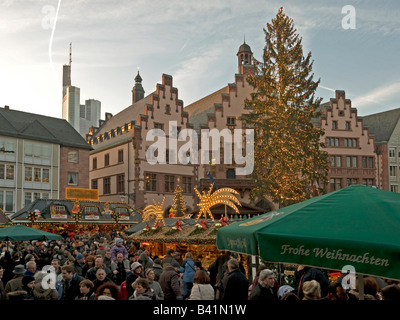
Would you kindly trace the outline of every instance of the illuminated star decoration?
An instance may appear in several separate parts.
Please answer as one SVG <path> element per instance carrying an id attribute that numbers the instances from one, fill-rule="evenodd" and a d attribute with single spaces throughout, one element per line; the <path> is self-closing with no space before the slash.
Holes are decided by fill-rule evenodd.
<path id="1" fill-rule="evenodd" d="M 164 218 L 164 213 L 163 208 L 165 201 L 165 196 L 162 201 L 159 205 L 153 198 L 154 204 L 155 205 L 149 205 L 144 208 L 142 213 L 142 217 L 143 221 L 149 220 L 152 216 L 155 216 L 155 222 L 154 226 L 156 226 L 158 222 L 162 222 L 166 227 L 166 224 Z"/>
<path id="2" fill-rule="evenodd" d="M 240 201 L 235 197 L 238 193 L 237 191 L 231 188 L 223 188 L 219 189 L 212 193 L 213 187 L 212 183 L 206 195 L 205 190 L 200 194 L 196 187 L 194 189 L 200 201 L 198 205 L 200 211 L 196 219 L 196 223 L 203 214 L 206 220 L 207 218 L 207 213 L 214 222 L 215 222 L 214 218 L 210 210 L 210 208 L 218 204 L 223 204 L 232 208 L 235 212 L 239 214 L 239 210 L 236 205 L 241 206 Z"/>

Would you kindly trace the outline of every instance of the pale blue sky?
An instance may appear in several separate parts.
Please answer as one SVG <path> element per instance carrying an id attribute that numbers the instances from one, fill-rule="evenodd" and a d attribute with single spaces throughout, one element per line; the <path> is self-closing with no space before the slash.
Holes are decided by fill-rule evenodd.
<path id="1" fill-rule="evenodd" d="M 81 103 L 90 98 L 102 101 L 102 119 L 106 111 L 115 114 L 131 104 L 131 90 L 139 66 L 146 95 L 152 92 L 161 80 L 163 73 L 172 75 L 181 98 L 186 106 L 234 81 L 234 75 L 237 71 L 237 51 L 245 36 L 256 58 L 261 60 L 264 43 L 263 27 L 276 15 L 278 8 L 283 6 L 285 13 L 294 19 L 295 27 L 303 38 L 303 51 L 313 53 L 315 78 L 321 78 L 321 85 L 316 93 L 326 101 L 333 97 L 335 89 L 345 90 L 347 98 L 351 99 L 360 116 L 400 107 L 400 66 L 398 60 L 400 49 L 400 5 L 398 1 L 323 1 L 201 0 L 119 0 L 115 1 L 97 0 L 68 1 L 64 0 L 28 1 L 0 0 L 0 106 L 8 105 L 14 109 L 61 117 L 61 85 L 62 65 L 68 63 L 69 43 L 72 42 L 72 84 L 81 88 Z M 346 5 L 352 5 L 355 9 L 356 29 L 342 29 L 342 7 Z M 54 17 L 58 13 L 54 30 Z"/>

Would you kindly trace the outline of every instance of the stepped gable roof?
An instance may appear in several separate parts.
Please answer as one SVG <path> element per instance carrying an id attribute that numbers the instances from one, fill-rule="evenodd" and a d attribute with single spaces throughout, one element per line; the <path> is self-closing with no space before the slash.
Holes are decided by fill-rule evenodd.
<path id="1" fill-rule="evenodd" d="M 200 128 L 203 125 L 208 126 L 207 114 L 214 113 L 214 103 L 222 103 L 222 94 L 228 93 L 228 85 L 203 98 L 185 107 L 184 111 L 188 112 L 189 116 L 189 122 L 193 125 L 196 130 Z"/>
<path id="2" fill-rule="evenodd" d="M 92 149 L 80 134 L 74 129 L 70 123 L 63 119 L 50 117 L 37 114 L 4 108 L 0 108 L 0 135 L 45 142 L 57 144 L 64 146 L 87 149 L 91 150 Z"/>
<path id="3" fill-rule="evenodd" d="M 400 118 L 400 108 L 391 110 L 362 117 L 359 117 L 363 119 L 363 126 L 369 128 L 369 133 L 375 136 L 375 141 L 376 143 L 389 141 L 398 122 Z"/>

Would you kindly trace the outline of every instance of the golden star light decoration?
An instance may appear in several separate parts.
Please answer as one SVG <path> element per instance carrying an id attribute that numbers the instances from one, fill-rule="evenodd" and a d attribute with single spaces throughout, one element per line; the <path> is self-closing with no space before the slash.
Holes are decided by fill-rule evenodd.
<path id="1" fill-rule="evenodd" d="M 153 215 L 156 218 L 154 226 L 156 226 L 158 222 L 162 222 L 165 227 L 166 225 L 164 218 L 164 211 L 163 209 L 165 201 L 165 197 L 164 196 L 162 203 L 157 203 L 153 198 L 154 204 L 155 205 L 148 205 L 143 209 L 142 213 L 142 217 L 143 221 L 150 220 Z"/>
<path id="2" fill-rule="evenodd" d="M 223 204 L 232 208 L 235 212 L 239 214 L 239 210 L 236 206 L 241 206 L 240 202 L 235 195 L 239 195 L 237 191 L 231 188 L 223 188 L 219 189 L 212 193 L 213 187 L 212 183 L 207 193 L 204 191 L 202 191 L 202 195 L 195 187 L 194 189 L 200 201 L 198 205 L 200 211 L 196 219 L 196 223 L 203 215 L 206 220 L 208 214 L 211 219 L 215 222 L 214 218 L 211 212 L 210 208 L 218 204 Z"/>

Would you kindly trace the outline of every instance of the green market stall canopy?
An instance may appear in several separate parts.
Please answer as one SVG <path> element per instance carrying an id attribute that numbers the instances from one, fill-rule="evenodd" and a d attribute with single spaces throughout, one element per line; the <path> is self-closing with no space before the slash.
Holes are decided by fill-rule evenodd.
<path id="1" fill-rule="evenodd" d="M 36 229 L 21 225 L 16 225 L 12 226 L 6 227 L 0 229 L 0 241 L 20 241 L 41 240 L 60 240 L 63 238 L 59 235 L 55 234 Z"/>
<path id="2" fill-rule="evenodd" d="M 133 207 L 125 203 L 115 202 L 85 201 L 38 199 L 14 214 L 10 217 L 14 223 L 41 223 L 45 224 L 64 223 L 69 223 L 78 222 L 82 224 L 86 223 L 95 224 L 114 224 L 118 221 L 119 224 L 126 224 L 130 225 L 141 222 L 141 216 Z"/>
<path id="3" fill-rule="evenodd" d="M 229 250 L 252 255 L 259 255 L 263 260 L 273 262 L 301 264 L 334 270 L 340 270 L 347 265 L 353 266 L 357 273 L 378 276 L 391 279 L 400 279 L 400 194 L 394 193 L 360 185 L 355 185 L 340 190 L 280 209 L 271 212 L 263 215 L 232 224 L 218 230 L 216 243 L 219 250 Z"/>

